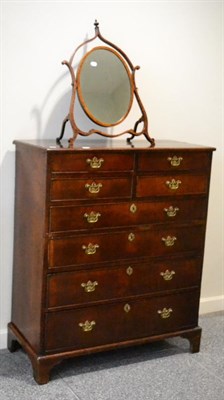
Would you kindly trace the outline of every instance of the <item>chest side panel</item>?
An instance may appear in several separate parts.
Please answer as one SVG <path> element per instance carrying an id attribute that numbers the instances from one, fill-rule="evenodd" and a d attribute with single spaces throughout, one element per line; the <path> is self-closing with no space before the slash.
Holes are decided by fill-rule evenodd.
<path id="1" fill-rule="evenodd" d="M 41 327 L 42 305 L 42 299 L 44 280 L 43 276 L 44 256 L 44 245 L 46 189 L 46 179 L 47 159 L 46 152 L 34 147 L 17 144 L 16 149 L 16 177 L 15 200 L 15 220 L 14 243 L 14 260 L 13 283 L 12 320 L 22 334 L 36 351 L 39 351 L 41 347 Z"/>

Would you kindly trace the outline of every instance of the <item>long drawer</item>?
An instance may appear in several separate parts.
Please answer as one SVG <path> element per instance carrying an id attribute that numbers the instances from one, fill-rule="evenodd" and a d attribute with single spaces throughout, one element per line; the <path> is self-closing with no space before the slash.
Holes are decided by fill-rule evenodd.
<path id="1" fill-rule="evenodd" d="M 97 204 L 82 206 L 52 206 L 50 209 L 50 217 L 49 232 L 64 232 L 77 230 L 114 227 L 121 226 L 126 226 L 167 222 L 179 222 L 188 221 L 196 219 L 201 220 L 205 219 L 207 199 L 202 197 L 198 197 L 193 199 L 179 199 L 177 198 L 164 201 L 139 201 L 119 203 Z"/>
<path id="2" fill-rule="evenodd" d="M 69 306 L 77 304 L 85 304 L 97 301 L 120 298 L 131 296 L 140 295 L 152 292 L 173 290 L 200 285 L 202 259 L 196 257 L 192 258 L 181 258 L 173 260 L 167 259 L 158 262 L 154 261 L 149 261 L 145 263 L 135 263 L 123 264 L 117 267 L 111 267 L 93 268 L 86 270 L 57 273 L 48 276 L 48 296 L 47 307 L 50 308 Z"/>
<path id="3" fill-rule="evenodd" d="M 167 296 L 140 299 L 127 302 L 120 302 L 111 304 L 94 306 L 72 310 L 51 312 L 46 315 L 46 324 L 45 345 L 46 351 L 61 350 L 68 348 L 73 349 L 84 348 L 138 338 L 156 335 L 192 327 L 197 324 L 199 293 L 198 291 L 190 291 Z"/>
<path id="4" fill-rule="evenodd" d="M 50 239 L 49 241 L 48 256 L 49 268 L 56 267 L 70 266 L 80 264 L 89 264 L 113 260 L 134 258 L 144 256 L 167 256 L 184 252 L 194 251 L 199 252 L 203 250 L 204 241 L 205 225 L 193 225 L 191 226 L 172 226 L 168 227 L 160 226 L 152 226 L 152 229 L 134 229 L 131 231 L 119 231 L 85 235 L 79 236 L 74 236 Z"/>

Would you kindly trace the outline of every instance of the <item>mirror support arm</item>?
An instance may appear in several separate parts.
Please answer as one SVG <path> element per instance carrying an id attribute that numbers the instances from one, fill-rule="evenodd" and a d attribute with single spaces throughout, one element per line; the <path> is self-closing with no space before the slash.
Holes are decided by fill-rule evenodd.
<path id="1" fill-rule="evenodd" d="M 60 136 L 56 138 L 57 145 L 58 143 L 59 145 L 64 135 L 65 128 L 66 124 L 69 120 L 69 115 L 67 115 L 64 119 L 62 124 Z"/>

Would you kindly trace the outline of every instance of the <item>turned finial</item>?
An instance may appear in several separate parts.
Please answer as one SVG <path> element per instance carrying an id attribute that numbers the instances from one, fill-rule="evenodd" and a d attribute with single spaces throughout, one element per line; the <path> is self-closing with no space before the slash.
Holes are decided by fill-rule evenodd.
<path id="1" fill-rule="evenodd" d="M 96 33 L 99 32 L 99 23 L 95 18 L 95 20 L 94 24 Z"/>

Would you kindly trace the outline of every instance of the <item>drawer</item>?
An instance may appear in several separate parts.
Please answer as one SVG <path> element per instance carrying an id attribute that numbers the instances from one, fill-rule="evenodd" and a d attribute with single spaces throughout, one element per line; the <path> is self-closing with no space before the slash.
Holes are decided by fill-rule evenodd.
<path id="1" fill-rule="evenodd" d="M 138 161 L 138 171 L 159 171 L 180 170 L 184 171 L 199 170 L 208 170 L 210 167 L 211 157 L 210 153 L 206 152 L 194 152 L 174 150 L 170 150 L 165 152 L 151 151 L 139 154 Z"/>
<path id="2" fill-rule="evenodd" d="M 139 197 L 162 196 L 176 196 L 180 195 L 201 194 L 206 194 L 208 190 L 209 182 L 208 176 L 204 175 L 192 175 L 176 174 L 169 176 L 164 175 L 154 176 L 138 176 L 137 179 L 136 196 Z"/>
<path id="3" fill-rule="evenodd" d="M 48 313 L 46 317 L 45 347 L 46 351 L 87 348 L 100 345 L 119 342 L 171 332 L 175 332 L 179 330 L 196 326 L 198 313 L 199 293 L 195 291 L 166 296 L 147 298 L 104 305 L 93 306 L 72 310 L 67 310 Z"/>
<path id="4" fill-rule="evenodd" d="M 166 256 L 191 251 L 202 251 L 204 243 L 205 225 L 195 225 L 197 226 L 178 227 L 174 226 L 166 227 L 153 227 L 150 229 L 126 231 L 84 235 L 50 239 L 48 252 L 49 268 L 68 266 L 73 266 L 81 264 L 91 264 L 114 260 L 135 258 L 151 256 Z"/>
<path id="5" fill-rule="evenodd" d="M 88 172 L 95 173 L 101 171 L 129 171 L 133 170 L 133 155 L 129 152 L 115 152 L 91 151 L 86 152 L 78 151 L 80 152 L 59 153 L 55 153 L 50 155 L 50 168 L 52 172 Z"/>
<path id="6" fill-rule="evenodd" d="M 112 198 L 127 197 L 131 197 L 132 181 L 130 177 L 122 177 L 118 178 L 112 177 L 104 178 L 106 177 L 100 177 L 96 179 L 91 177 L 89 177 L 85 179 L 71 179 L 73 178 L 65 179 L 53 179 L 51 182 L 51 194 L 50 196 L 52 201 L 57 200 L 65 200 L 69 201 L 74 200 L 81 199 L 85 200 L 101 198 Z"/>
<path id="7" fill-rule="evenodd" d="M 92 268 L 85 271 L 78 271 L 57 273 L 48 276 L 48 308 L 53 308 L 85 303 L 86 304 L 93 302 L 144 294 L 152 292 L 172 290 L 200 285 L 202 262 L 201 258 L 194 257 L 175 260 L 166 259 L 158 262 L 154 261 L 150 261 L 143 263 L 133 263 L 120 265 L 119 267 L 106 267 L 96 269 Z"/>
<path id="8" fill-rule="evenodd" d="M 103 204 L 95 204 L 83 206 L 52 206 L 50 209 L 50 220 L 49 231 L 55 233 L 89 229 L 136 225 L 176 221 L 188 221 L 196 219 L 203 220 L 206 215 L 207 201 L 204 197 L 200 197 L 193 199 L 178 199 L 167 201 L 151 201 L 139 202 L 141 201 L 119 203 Z"/>

